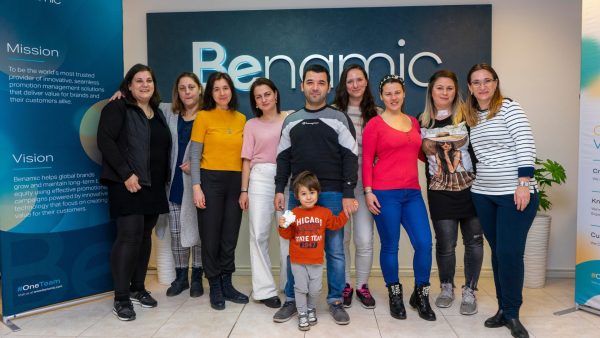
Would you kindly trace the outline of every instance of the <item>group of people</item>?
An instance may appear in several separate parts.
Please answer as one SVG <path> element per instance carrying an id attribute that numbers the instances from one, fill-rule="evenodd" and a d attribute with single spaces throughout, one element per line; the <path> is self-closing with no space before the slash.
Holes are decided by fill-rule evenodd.
<path id="1" fill-rule="evenodd" d="M 529 122 L 519 104 L 501 95 L 498 76 L 490 64 L 474 64 L 467 76 L 469 95 L 463 103 L 456 74 L 445 69 L 432 75 L 428 85 L 424 112 L 417 119 L 403 111 L 406 89 L 403 78 L 391 73 L 379 81 L 378 92 L 384 107 L 376 106 L 365 69 L 359 65 L 348 66 L 341 74 L 332 105 L 326 104 L 331 81 L 328 69 L 316 64 L 305 67 L 300 87 L 305 97 L 305 107 L 290 114 L 281 112 L 279 91 L 271 79 L 257 78 L 250 88 L 250 102 L 255 118 L 248 120 L 238 110 L 238 100 L 232 79 L 225 73 L 215 72 L 209 76 L 204 92 L 195 73 L 182 73 L 174 83 L 171 104 L 161 104 L 153 71 L 140 63 L 128 70 L 117 95 L 102 111 L 98 131 L 98 145 L 103 156 L 102 183 L 108 186 L 111 217 L 115 218 L 117 233 L 110 258 L 116 296 L 113 311 L 120 320 L 135 320 L 134 302 L 148 308 L 157 306 L 157 302 L 143 286 L 151 248 L 151 232 L 160 215 L 167 212 L 176 276 L 166 296 L 175 296 L 189 288 L 192 298 L 203 295 L 202 274 L 208 279 L 211 308 L 223 310 L 227 301 L 246 304 L 250 298 L 234 288 L 235 253 L 243 210 L 248 210 L 253 299 L 278 310 L 272 320 L 283 323 L 297 315 L 299 329 L 306 330 L 317 323 L 315 300 L 321 290 L 323 263 L 326 256 L 329 312 L 338 325 L 351 322 L 345 308 L 351 307 L 355 290 L 358 302 L 367 309 L 377 306 L 367 284 L 373 263 L 373 221 L 381 239 L 380 263 L 389 296 L 390 315 L 398 319 L 407 318 L 398 270 L 398 248 L 401 224 L 405 228 L 415 252 L 413 260 L 414 286 L 409 303 L 424 320 L 437 320 L 429 302 L 432 250 L 431 217 L 436 240 L 436 254 L 441 290 L 434 304 L 443 309 L 451 306 L 454 300 L 457 235 L 460 227 L 465 247 L 465 279 L 459 313 L 469 316 L 478 312 L 475 294 L 483 258 L 483 235 L 490 245 L 499 311 L 483 324 L 488 327 L 507 326 L 514 337 L 529 337 L 519 318 L 524 274 L 523 255 L 527 233 L 537 209 L 537 189 L 534 175 L 535 146 Z M 273 223 L 278 224 L 285 300 L 281 302 L 271 268 L 268 243 Z M 422 196 L 418 176 L 418 160 L 425 161 L 429 216 Z M 355 242 L 355 283 L 351 281 L 350 241 Z M 159 222 L 157 234 L 166 232 L 167 225 Z M 192 277 L 188 280 L 190 251 L 192 255 Z"/>

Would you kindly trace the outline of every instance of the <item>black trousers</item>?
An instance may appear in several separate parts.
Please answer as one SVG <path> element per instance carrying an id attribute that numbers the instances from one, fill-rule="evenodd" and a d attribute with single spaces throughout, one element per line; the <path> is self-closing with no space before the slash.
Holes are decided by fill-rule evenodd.
<path id="1" fill-rule="evenodd" d="M 235 269 L 235 251 L 237 244 L 242 215 L 242 211 L 239 205 L 239 198 L 241 186 L 241 172 L 231 171 L 222 171 L 201 169 L 202 188 L 206 201 L 206 209 L 198 209 L 199 232 L 202 245 L 201 249 L 203 266 L 207 278 L 217 277 L 222 274 L 233 273 Z"/>
<path id="2" fill-rule="evenodd" d="M 158 218 L 158 214 L 150 215 L 130 215 L 117 217 L 116 221 L 117 233 L 116 239 L 113 245 L 111 255 L 111 268 L 115 291 L 115 300 L 129 300 L 129 291 L 141 291 L 145 289 L 144 283 L 151 251 L 151 232 L 156 223 Z"/>

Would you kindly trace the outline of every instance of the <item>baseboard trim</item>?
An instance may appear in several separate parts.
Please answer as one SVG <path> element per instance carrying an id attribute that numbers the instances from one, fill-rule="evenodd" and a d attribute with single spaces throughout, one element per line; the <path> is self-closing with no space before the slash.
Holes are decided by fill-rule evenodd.
<path id="1" fill-rule="evenodd" d="M 575 278 L 575 269 L 547 269 L 546 272 L 548 278 Z M 251 276 L 251 270 L 250 266 L 236 266 L 236 275 L 247 276 Z M 399 274 L 402 277 L 414 277 L 414 275 L 412 267 L 400 267 Z M 492 268 L 490 267 L 482 267 L 480 275 L 482 277 L 493 277 Z M 380 267 L 374 267 L 371 272 L 371 276 L 380 277 L 383 275 Z M 148 274 L 157 274 L 157 270 L 155 266 L 151 266 L 148 270 Z M 280 272 L 279 266 L 272 269 L 272 274 L 278 276 Z M 437 268 L 432 268 L 431 276 L 438 276 L 438 272 Z M 456 268 L 456 274 L 459 275 L 465 271 L 463 268 Z M 355 276 L 355 271 L 353 268 L 350 273 Z"/>

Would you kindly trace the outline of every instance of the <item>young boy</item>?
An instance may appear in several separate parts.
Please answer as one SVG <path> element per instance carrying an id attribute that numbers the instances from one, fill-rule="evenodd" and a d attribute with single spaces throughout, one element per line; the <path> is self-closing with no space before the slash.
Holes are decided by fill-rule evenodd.
<path id="1" fill-rule="evenodd" d="M 296 305 L 298 312 L 298 328 L 304 332 L 317 323 L 316 310 L 316 302 L 322 288 L 322 281 L 325 235 L 326 229 L 337 230 L 343 227 L 348 219 L 343 210 L 337 217 L 333 215 L 329 209 L 316 205 L 320 191 L 320 185 L 316 176 L 307 170 L 297 176 L 293 183 L 295 198 L 300 202 L 300 206 L 293 209 L 292 219 L 288 219 L 289 211 L 279 219 L 279 232 L 281 237 L 290 240 L 289 252 L 292 272 L 295 282 L 294 286 Z"/>

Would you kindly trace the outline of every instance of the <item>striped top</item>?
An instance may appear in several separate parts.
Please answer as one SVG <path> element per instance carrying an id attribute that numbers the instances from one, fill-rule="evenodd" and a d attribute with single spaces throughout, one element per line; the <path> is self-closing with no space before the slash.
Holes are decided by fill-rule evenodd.
<path id="1" fill-rule="evenodd" d="M 530 176 L 530 193 L 537 187 L 533 177 L 536 154 L 536 149 L 532 132 L 529 122 L 524 112 L 519 104 L 509 99 L 504 99 L 500 110 L 493 119 L 486 120 L 488 110 L 478 112 L 478 124 L 471 129 L 471 143 L 478 162 L 476 166 L 476 179 L 471 188 L 471 192 L 489 195 L 501 195 L 514 194 L 518 184 L 518 177 Z"/>

